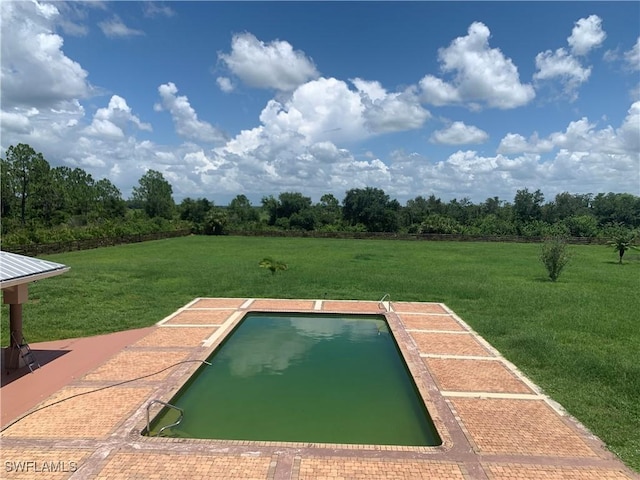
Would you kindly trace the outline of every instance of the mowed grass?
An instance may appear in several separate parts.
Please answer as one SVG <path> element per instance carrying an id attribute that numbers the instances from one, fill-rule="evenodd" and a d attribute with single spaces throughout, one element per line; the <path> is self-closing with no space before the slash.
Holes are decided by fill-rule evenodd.
<path id="1" fill-rule="evenodd" d="M 539 258 L 540 244 L 477 243 L 238 237 L 191 237 L 187 237 L 42 257 L 71 266 L 69 273 L 31 285 L 29 302 L 24 308 L 24 330 L 29 342 L 84 336 L 152 325 L 196 297 L 245 297 L 379 300 L 387 292 L 393 300 L 444 302 L 502 353 L 604 441 L 631 467 L 640 471 L 640 254 L 629 252 L 620 266 L 615 252 L 603 246 L 569 246 L 573 258 L 556 283 L 550 282 Z M 273 274 L 257 265 L 267 255 L 288 264 L 289 270 Z M 7 344 L 7 319 L 2 324 L 3 345 Z"/>

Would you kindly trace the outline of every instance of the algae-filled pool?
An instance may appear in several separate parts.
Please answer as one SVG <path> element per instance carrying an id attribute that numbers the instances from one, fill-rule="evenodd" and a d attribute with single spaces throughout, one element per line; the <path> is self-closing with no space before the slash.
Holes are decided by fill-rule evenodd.
<path id="1" fill-rule="evenodd" d="M 249 313 L 208 360 L 213 364 L 201 367 L 169 402 L 185 411 L 181 424 L 164 431 L 162 436 L 235 440 L 422 446 L 440 445 L 441 441 L 383 316 L 379 315 L 358 315 Z M 152 423 L 151 435 L 177 418 L 175 410 L 163 409 Z"/>

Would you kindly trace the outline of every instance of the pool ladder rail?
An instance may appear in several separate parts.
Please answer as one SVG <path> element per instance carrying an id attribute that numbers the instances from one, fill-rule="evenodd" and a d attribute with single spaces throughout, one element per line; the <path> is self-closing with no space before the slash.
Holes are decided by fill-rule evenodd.
<path id="1" fill-rule="evenodd" d="M 386 293 L 381 299 L 379 302 L 379 308 L 383 309 L 387 312 L 389 312 L 393 311 L 393 307 L 392 309 L 390 294 Z"/>
<path id="2" fill-rule="evenodd" d="M 163 401 L 157 399 L 153 399 L 147 406 L 147 427 L 146 431 L 148 436 L 160 436 L 163 431 L 170 428 L 178 426 L 182 421 L 184 417 L 184 410 L 179 407 Z M 160 404 L 165 407 L 173 409 L 179 412 L 179 416 L 177 421 L 164 426 L 154 435 L 151 434 L 150 408 L 155 404 Z"/>

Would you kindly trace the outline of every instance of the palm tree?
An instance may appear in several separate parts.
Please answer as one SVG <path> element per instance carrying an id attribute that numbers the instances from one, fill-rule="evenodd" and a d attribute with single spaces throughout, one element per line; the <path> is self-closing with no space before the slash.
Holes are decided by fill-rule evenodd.
<path id="1" fill-rule="evenodd" d="M 274 276 L 277 271 L 283 271 L 288 269 L 287 265 L 270 257 L 265 257 L 259 264 L 260 267 L 269 269 Z"/>
<path id="2" fill-rule="evenodd" d="M 636 249 L 638 248 L 632 245 L 635 236 L 636 235 L 632 232 L 619 231 L 608 244 L 613 246 L 614 250 L 619 253 L 619 263 L 621 264 L 625 252 L 630 249 Z"/>

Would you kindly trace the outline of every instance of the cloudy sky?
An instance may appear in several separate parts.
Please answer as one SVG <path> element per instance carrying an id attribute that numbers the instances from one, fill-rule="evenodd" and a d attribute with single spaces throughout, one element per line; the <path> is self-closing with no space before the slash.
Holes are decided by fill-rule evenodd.
<path id="1" fill-rule="evenodd" d="M 175 199 L 205 197 L 222 206 L 239 193 L 258 205 L 262 196 L 288 191 L 302 192 L 317 202 L 323 193 L 332 193 L 341 201 L 349 188 L 379 187 L 398 201 L 434 194 L 444 200 L 467 197 L 477 203 L 494 196 L 511 202 L 518 188 L 541 189 L 549 201 L 558 193 L 640 192 L 640 2 L 258 2 L 1 2 L 1 150 L 25 142 L 44 154 L 52 166 L 80 167 L 98 179 L 108 177 L 127 197 L 147 169 L 159 170 L 172 183 Z"/>

